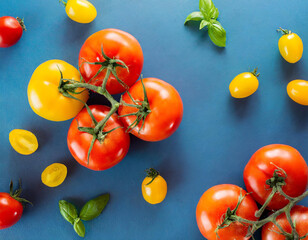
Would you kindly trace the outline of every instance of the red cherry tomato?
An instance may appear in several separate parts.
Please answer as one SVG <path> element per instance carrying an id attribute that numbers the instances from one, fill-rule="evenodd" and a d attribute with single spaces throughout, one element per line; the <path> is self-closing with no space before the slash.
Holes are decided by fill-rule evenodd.
<path id="1" fill-rule="evenodd" d="M 101 72 L 93 79 L 92 79 L 100 69 L 101 65 L 96 65 L 85 63 L 86 62 L 103 62 L 105 59 L 102 54 L 102 48 L 107 57 L 123 61 L 127 65 L 129 72 L 127 69 L 120 67 L 116 67 L 116 73 L 120 80 L 124 82 L 128 86 L 132 86 L 139 77 L 141 73 L 143 65 L 143 53 L 140 44 L 133 36 L 126 32 L 115 29 L 106 29 L 95 33 L 88 38 L 83 45 L 80 51 L 79 60 L 80 71 L 85 81 L 97 86 L 101 86 L 106 73 L 106 69 Z M 126 90 L 118 81 L 112 73 L 111 73 L 108 79 L 106 87 L 107 91 L 111 94 L 117 94 L 125 91 Z"/>
<path id="2" fill-rule="evenodd" d="M 5 193 L 0 193 L 0 229 L 4 229 L 12 226 L 17 223 L 20 219 L 22 215 L 23 211 L 23 207 L 21 203 L 9 195 L 11 194 Z"/>
<path id="3" fill-rule="evenodd" d="M 22 20 L 19 18 L 15 18 L 8 16 L 2 16 L 4 17 L 0 17 L 0 46 L 1 48 L 5 48 L 10 47 L 16 44 L 20 39 L 23 33 L 23 30 L 25 30 L 25 27 Z"/>
<path id="4" fill-rule="evenodd" d="M 21 182 L 19 184 L 19 188 L 13 192 L 13 182 L 11 182 L 10 187 L 10 195 L 9 193 L 1 192 L 0 195 L 0 229 L 3 229 L 11 227 L 19 221 L 22 215 L 23 211 L 23 207 L 22 202 L 24 203 L 28 203 L 32 204 L 32 203 L 25 199 L 20 197 L 21 193 L 22 193 Z"/>
<path id="5" fill-rule="evenodd" d="M 223 220 L 228 208 L 231 210 L 235 209 L 242 193 L 243 197 L 246 193 L 246 191 L 239 187 L 235 185 L 229 184 L 224 184 L 212 187 L 203 194 L 198 203 L 196 211 L 196 216 L 197 222 L 199 229 L 203 236 L 209 240 L 215 240 L 219 239 L 223 240 L 247 240 L 248 228 L 249 226 L 241 223 L 235 222 L 231 223 L 228 227 L 218 230 L 217 235 L 215 231 L 218 225 L 222 224 Z M 239 206 L 236 212 L 238 216 L 252 221 L 256 221 L 255 213 L 258 209 L 256 203 L 250 195 L 246 195 L 244 199 Z M 218 233 L 219 238 L 217 236 Z"/>
<path id="6" fill-rule="evenodd" d="M 91 151 L 88 165 L 88 151 L 93 137 L 91 134 L 84 132 L 78 130 L 78 123 L 80 127 L 94 127 L 93 122 L 85 107 L 75 118 L 72 122 L 69 129 L 67 139 L 68 147 L 75 160 L 87 168 L 98 171 L 110 168 L 117 164 L 124 158 L 128 151 L 130 143 L 129 134 L 125 131 L 121 122 L 118 118 L 117 114 L 113 114 L 108 120 L 103 130 L 105 132 L 107 132 L 118 127 L 122 127 L 115 130 L 107 134 L 103 141 L 100 143 L 97 139 L 95 142 Z M 90 108 L 93 115 L 97 122 L 101 121 L 107 115 L 110 110 L 110 107 L 99 105 L 92 105 Z"/>
<path id="7" fill-rule="evenodd" d="M 159 141 L 167 138 L 173 134 L 179 126 L 181 122 L 183 114 L 183 104 L 180 95 L 173 86 L 159 79 L 153 78 L 145 78 L 143 81 L 146 91 L 149 104 L 150 113 L 146 117 L 144 123 L 140 122 L 136 127 L 132 129 L 131 133 L 137 137 L 146 141 Z M 144 92 L 142 82 L 138 81 L 128 90 L 134 100 L 139 101 L 144 101 Z M 120 116 L 137 112 L 137 108 L 129 106 L 121 105 L 118 111 Z M 121 117 L 122 121 L 126 127 L 130 126 L 136 119 L 136 116 L 128 116 L 126 117 Z M 133 104 L 132 100 L 126 92 L 122 97 L 122 100 L 126 103 Z"/>
<path id="8" fill-rule="evenodd" d="M 291 146 L 279 144 L 274 144 L 263 147 L 256 152 L 253 155 L 246 166 L 244 172 L 244 181 L 248 192 L 252 192 L 253 197 L 259 204 L 263 205 L 271 192 L 271 188 L 266 183 L 267 180 L 273 177 L 274 171 L 280 168 L 284 170 L 287 175 L 285 182 L 285 186 L 282 186 L 282 190 L 288 195 L 292 197 L 296 197 L 302 194 L 306 190 L 308 181 L 308 168 L 306 162 L 298 151 Z M 288 200 L 281 195 L 276 193 L 268 206 L 269 209 L 277 210 L 288 204 Z"/>
<path id="9" fill-rule="evenodd" d="M 303 206 L 296 206 L 292 208 L 291 213 L 291 218 L 295 225 L 296 230 L 299 235 L 299 237 L 303 237 L 308 234 L 308 208 Z M 271 222 L 267 224 L 262 228 L 262 240 L 283 240 L 287 239 L 284 235 L 276 233 L 279 232 L 281 232 L 280 231 L 274 223 Z M 282 229 L 288 233 L 292 233 L 292 229 L 291 226 L 288 221 L 285 214 L 283 213 L 276 218 L 277 223 L 282 227 Z M 308 236 L 305 238 L 300 238 L 303 240 L 308 240 Z"/>

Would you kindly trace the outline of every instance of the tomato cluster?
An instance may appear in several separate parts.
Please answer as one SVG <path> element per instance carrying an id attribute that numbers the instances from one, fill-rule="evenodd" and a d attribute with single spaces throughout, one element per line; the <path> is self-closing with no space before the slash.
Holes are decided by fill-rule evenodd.
<path id="1" fill-rule="evenodd" d="M 248 193 L 240 187 L 230 184 L 217 185 L 211 188 L 204 193 L 200 199 L 196 211 L 196 217 L 198 226 L 203 236 L 209 240 L 217 240 L 215 239 L 228 240 L 235 239 L 239 240 L 249 239 L 257 229 L 263 226 L 262 235 L 262 240 L 303 239 L 308 239 L 308 224 L 307 220 L 308 214 L 308 208 L 301 206 L 292 207 L 308 194 L 306 191 L 308 184 L 308 167 L 305 161 L 299 152 L 295 149 L 289 146 L 280 144 L 272 144 L 259 149 L 251 158 L 247 164 L 244 171 L 244 181 Z M 266 208 L 272 211 L 273 215 L 266 218 L 261 221 L 257 221 Z M 264 205 L 258 210 L 256 202 Z M 288 220 L 287 214 L 292 220 L 292 225 Z M 296 231 L 291 230 L 293 225 Z"/>
<path id="2" fill-rule="evenodd" d="M 93 170 L 105 170 L 114 166 L 124 158 L 128 151 L 130 143 L 129 132 L 137 137 L 146 141 L 160 141 L 167 138 L 173 134 L 179 126 L 183 116 L 183 104 L 180 96 L 174 87 L 162 80 L 154 78 L 147 78 L 137 81 L 140 76 L 143 65 L 143 53 L 139 42 L 129 33 L 115 29 L 106 29 L 95 33 L 87 39 L 80 50 L 79 59 L 79 71 L 71 65 L 60 60 L 50 60 L 40 65 L 34 72 L 28 86 L 28 97 L 30 105 L 34 112 L 44 118 L 54 121 L 63 121 L 75 117 L 70 126 L 67 138 L 68 148 L 75 159 L 82 165 Z M 86 103 L 89 96 L 88 89 L 103 95 L 111 102 L 111 107 L 99 105 L 87 106 Z M 125 92 L 120 102 L 118 102 L 110 95 Z"/>

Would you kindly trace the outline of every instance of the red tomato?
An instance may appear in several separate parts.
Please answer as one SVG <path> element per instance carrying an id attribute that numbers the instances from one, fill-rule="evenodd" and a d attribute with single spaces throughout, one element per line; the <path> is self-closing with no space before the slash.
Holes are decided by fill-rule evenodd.
<path id="1" fill-rule="evenodd" d="M 25 27 L 22 20 L 19 18 L 15 18 L 8 16 L 2 16 L 4 17 L 0 17 L 0 46 L 1 48 L 5 48 L 10 47 L 17 43 L 21 37 L 23 33 L 23 30 L 25 30 Z"/>
<path id="2" fill-rule="evenodd" d="M 279 144 L 274 144 L 263 147 L 256 152 L 254 154 L 246 166 L 244 172 L 244 180 L 248 192 L 252 192 L 253 198 L 259 203 L 263 205 L 271 192 L 269 185 L 265 184 L 267 180 L 273 177 L 274 172 L 278 167 L 284 170 L 287 175 L 285 182 L 285 186 L 282 186 L 282 190 L 288 195 L 292 197 L 296 197 L 302 194 L 307 189 L 308 173 L 308 168 L 306 162 L 298 151 L 291 146 Z M 268 206 L 269 209 L 277 210 L 288 204 L 288 200 L 281 195 L 276 193 Z M 284 174 L 280 175 L 284 177 Z"/>
<path id="3" fill-rule="evenodd" d="M 223 184 L 212 187 L 203 194 L 198 203 L 196 211 L 196 216 L 197 222 L 199 229 L 203 236 L 209 240 L 238 240 L 249 239 L 245 236 L 248 234 L 248 226 L 241 223 L 235 222 L 231 223 L 228 227 L 218 230 L 217 235 L 215 231 L 217 227 L 222 224 L 223 220 L 228 208 L 231 210 L 235 209 L 239 200 L 241 193 L 243 197 L 246 193 L 246 191 L 239 187 L 235 185 L 229 184 Z M 237 210 L 236 215 L 245 219 L 253 221 L 256 221 L 255 213 L 258 209 L 257 205 L 253 199 L 250 195 L 246 195 L 244 199 L 239 206 Z M 217 236 L 218 233 L 219 239 Z"/>
<path id="4" fill-rule="evenodd" d="M 140 44 L 133 36 L 126 32 L 115 29 L 106 29 L 95 33 L 88 38 L 83 45 L 80 51 L 79 60 L 80 71 L 85 81 L 97 86 L 102 85 L 106 73 L 106 69 L 101 72 L 98 76 L 92 79 L 99 70 L 102 65 L 93 65 L 83 62 L 102 62 L 106 60 L 102 55 L 102 49 L 107 56 L 112 59 L 118 59 L 124 62 L 127 66 L 129 70 L 121 67 L 116 67 L 116 71 L 117 75 L 127 86 L 131 86 L 139 77 L 141 73 L 143 65 L 143 53 Z M 106 87 L 107 91 L 111 94 L 117 94 L 125 91 L 126 90 L 118 81 L 113 74 L 110 74 Z"/>
<path id="5" fill-rule="evenodd" d="M 291 218 L 295 225 L 296 230 L 299 235 L 299 237 L 304 237 L 307 233 L 308 235 L 308 208 L 303 206 L 296 206 L 292 208 L 291 213 Z M 271 222 L 267 224 L 262 228 L 262 240 L 283 240 L 287 239 L 286 237 L 276 232 L 280 232 L 276 225 Z M 291 226 L 288 221 L 285 214 L 284 213 L 280 215 L 279 215 L 276 220 L 277 222 L 282 228 L 284 230 L 288 233 L 292 233 L 292 229 Z M 308 240 L 308 236 L 305 238 L 301 240 Z"/>
<path id="6" fill-rule="evenodd" d="M 69 129 L 67 139 L 68 147 L 75 160 L 87 168 L 98 171 L 110 168 L 117 164 L 124 158 L 128 151 L 130 143 L 129 135 L 123 128 L 119 128 L 107 134 L 101 144 L 97 139 L 95 142 L 91 152 L 88 165 L 88 152 L 93 136 L 88 133 L 79 131 L 77 126 L 82 127 L 94 127 L 92 120 L 85 107 L 75 118 L 72 122 Z M 93 115 L 98 122 L 102 120 L 107 115 L 110 110 L 110 107 L 99 105 L 92 105 L 90 108 Z M 103 130 L 105 132 L 109 131 L 117 127 L 121 127 L 123 126 L 121 122 L 118 118 L 117 114 L 113 114 L 107 122 Z"/>
<path id="7" fill-rule="evenodd" d="M 173 86 L 159 79 L 153 78 L 145 78 L 143 80 L 148 98 L 150 113 L 147 115 L 142 128 L 142 121 L 134 128 L 132 129 L 131 133 L 137 137 L 146 141 L 159 141 L 167 138 L 173 134 L 179 126 L 181 122 L 183 114 L 183 104 L 180 95 Z M 135 101 L 144 101 L 144 93 L 141 81 L 138 81 L 128 90 Z M 138 110 L 134 107 L 121 105 L 119 109 L 119 115 L 124 115 L 134 113 Z M 128 116 L 126 117 L 121 117 L 122 121 L 127 128 L 130 125 L 136 120 L 136 116 Z M 122 96 L 122 99 L 125 103 L 134 104 L 127 93 Z"/>
<path id="8" fill-rule="evenodd" d="M 23 211 L 23 207 L 21 203 L 13 198 L 10 194 L 6 193 L 0 193 L 0 229 L 4 229 L 12 226 L 17 223 L 20 219 L 22 215 Z"/>

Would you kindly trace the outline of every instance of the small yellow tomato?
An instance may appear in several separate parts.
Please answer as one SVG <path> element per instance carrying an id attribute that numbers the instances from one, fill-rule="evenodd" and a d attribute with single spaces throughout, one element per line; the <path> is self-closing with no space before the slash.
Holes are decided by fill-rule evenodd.
<path id="1" fill-rule="evenodd" d="M 37 150 L 38 146 L 38 141 L 35 135 L 31 132 L 26 130 L 20 129 L 13 129 L 9 134 L 9 140 L 11 145 L 15 151 L 21 154 L 25 155 L 29 155 L 33 153 Z"/>
<path id="2" fill-rule="evenodd" d="M 259 76 L 259 72 L 258 74 L 256 69 L 252 72 L 245 72 L 238 75 L 232 80 L 229 86 L 229 90 L 232 97 L 237 98 L 245 98 L 253 94 L 253 93 L 257 91 L 259 84 L 259 82 L 257 78 Z"/>
<path id="3" fill-rule="evenodd" d="M 303 43 L 301 39 L 297 34 L 293 33 L 290 31 L 281 28 L 277 31 L 281 31 L 284 35 L 280 37 L 278 44 L 279 50 L 281 55 L 286 61 L 290 63 L 294 63 L 298 62 L 301 58 L 303 54 Z"/>
<path id="4" fill-rule="evenodd" d="M 77 100 L 63 96 L 58 89 L 61 77 L 60 69 L 63 74 L 63 79 L 72 79 L 80 82 L 80 75 L 77 69 L 71 65 L 61 60 L 49 60 L 37 67 L 30 80 L 28 87 L 28 97 L 29 103 L 34 112 L 44 118 L 53 121 L 64 121 L 75 117 L 84 106 L 84 104 Z M 85 102 L 88 100 L 89 94 L 87 90 L 86 90 L 79 94 L 71 94 L 75 97 Z M 83 90 L 84 89 L 77 89 L 76 93 Z"/>
<path id="5" fill-rule="evenodd" d="M 65 10 L 69 18 L 76 22 L 81 23 L 89 23 L 93 21 L 96 18 L 97 14 L 96 8 L 89 1 L 85 0 L 68 0 L 67 3 L 62 2 L 65 4 Z"/>
<path id="6" fill-rule="evenodd" d="M 164 178 L 160 176 L 158 172 L 155 169 L 151 168 L 146 170 L 147 172 L 147 177 L 143 180 L 142 185 L 142 193 L 143 197 L 148 203 L 152 204 L 156 204 L 160 203 L 165 199 L 167 192 L 167 184 Z"/>
<path id="7" fill-rule="evenodd" d="M 302 80 L 292 80 L 287 86 L 287 92 L 290 98 L 297 103 L 303 105 L 308 106 L 308 81 Z"/>
<path id="8" fill-rule="evenodd" d="M 45 168 L 46 169 L 42 172 L 41 177 L 42 183 L 49 187 L 56 187 L 63 183 L 67 175 L 67 168 L 64 164 L 58 163 L 54 163 Z"/>

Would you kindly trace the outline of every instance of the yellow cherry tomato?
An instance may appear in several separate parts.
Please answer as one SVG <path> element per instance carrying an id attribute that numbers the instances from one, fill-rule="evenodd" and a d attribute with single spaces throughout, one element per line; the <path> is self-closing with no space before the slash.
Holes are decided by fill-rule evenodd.
<path id="1" fill-rule="evenodd" d="M 25 155 L 29 155 L 33 153 L 37 150 L 38 146 L 38 141 L 35 135 L 31 132 L 26 130 L 20 129 L 13 129 L 9 134 L 9 140 L 11 145 L 15 151 L 21 154 Z"/>
<path id="2" fill-rule="evenodd" d="M 58 89 L 61 77 L 60 69 L 62 71 L 64 79 L 72 79 L 76 81 L 80 81 L 80 75 L 77 69 L 71 65 L 61 60 L 50 60 L 41 64 L 34 72 L 30 80 L 28 87 L 28 97 L 29 103 L 34 112 L 44 118 L 53 121 L 64 121 L 75 117 L 84 106 L 84 104 L 77 100 L 63 96 Z M 88 100 L 89 94 L 87 90 L 86 90 L 79 94 L 73 94 L 73 96 L 85 102 Z M 76 93 L 83 90 L 84 89 L 77 89 Z"/>
<path id="3" fill-rule="evenodd" d="M 69 0 L 65 3 L 66 2 L 62 1 L 63 2 L 65 6 L 65 10 L 69 18 L 76 22 L 81 23 L 89 23 L 93 21 L 96 18 L 97 14 L 96 8 L 89 1 L 85 0 Z"/>
<path id="4" fill-rule="evenodd" d="M 308 106 L 308 81 L 302 80 L 292 80 L 287 86 L 287 92 L 290 98 L 297 103 L 303 105 Z"/>
<path id="5" fill-rule="evenodd" d="M 50 165 L 42 172 L 41 177 L 42 183 L 49 187 L 56 187 L 63 183 L 67 175 L 67 167 L 63 164 L 59 163 L 55 163 Z"/>
<path id="6" fill-rule="evenodd" d="M 229 86 L 229 90 L 232 97 L 237 98 L 245 98 L 251 95 L 258 90 L 259 82 L 257 78 L 260 75 L 257 73 L 257 69 L 256 69 L 252 72 L 245 72 L 238 75 L 232 80 Z"/>
<path id="7" fill-rule="evenodd" d="M 303 43 L 301 39 L 297 34 L 293 33 L 290 31 L 280 28 L 279 31 L 280 31 L 284 34 L 280 38 L 278 44 L 279 50 L 281 55 L 286 61 L 290 63 L 294 63 L 298 62 L 301 58 L 303 53 Z"/>
<path id="8" fill-rule="evenodd" d="M 145 171 L 147 171 L 147 177 L 143 180 L 142 185 L 142 193 L 143 197 L 148 203 L 152 204 L 156 204 L 160 203 L 165 199 L 167 192 L 167 184 L 164 178 L 160 176 L 158 172 L 154 169 L 151 168 Z"/>

